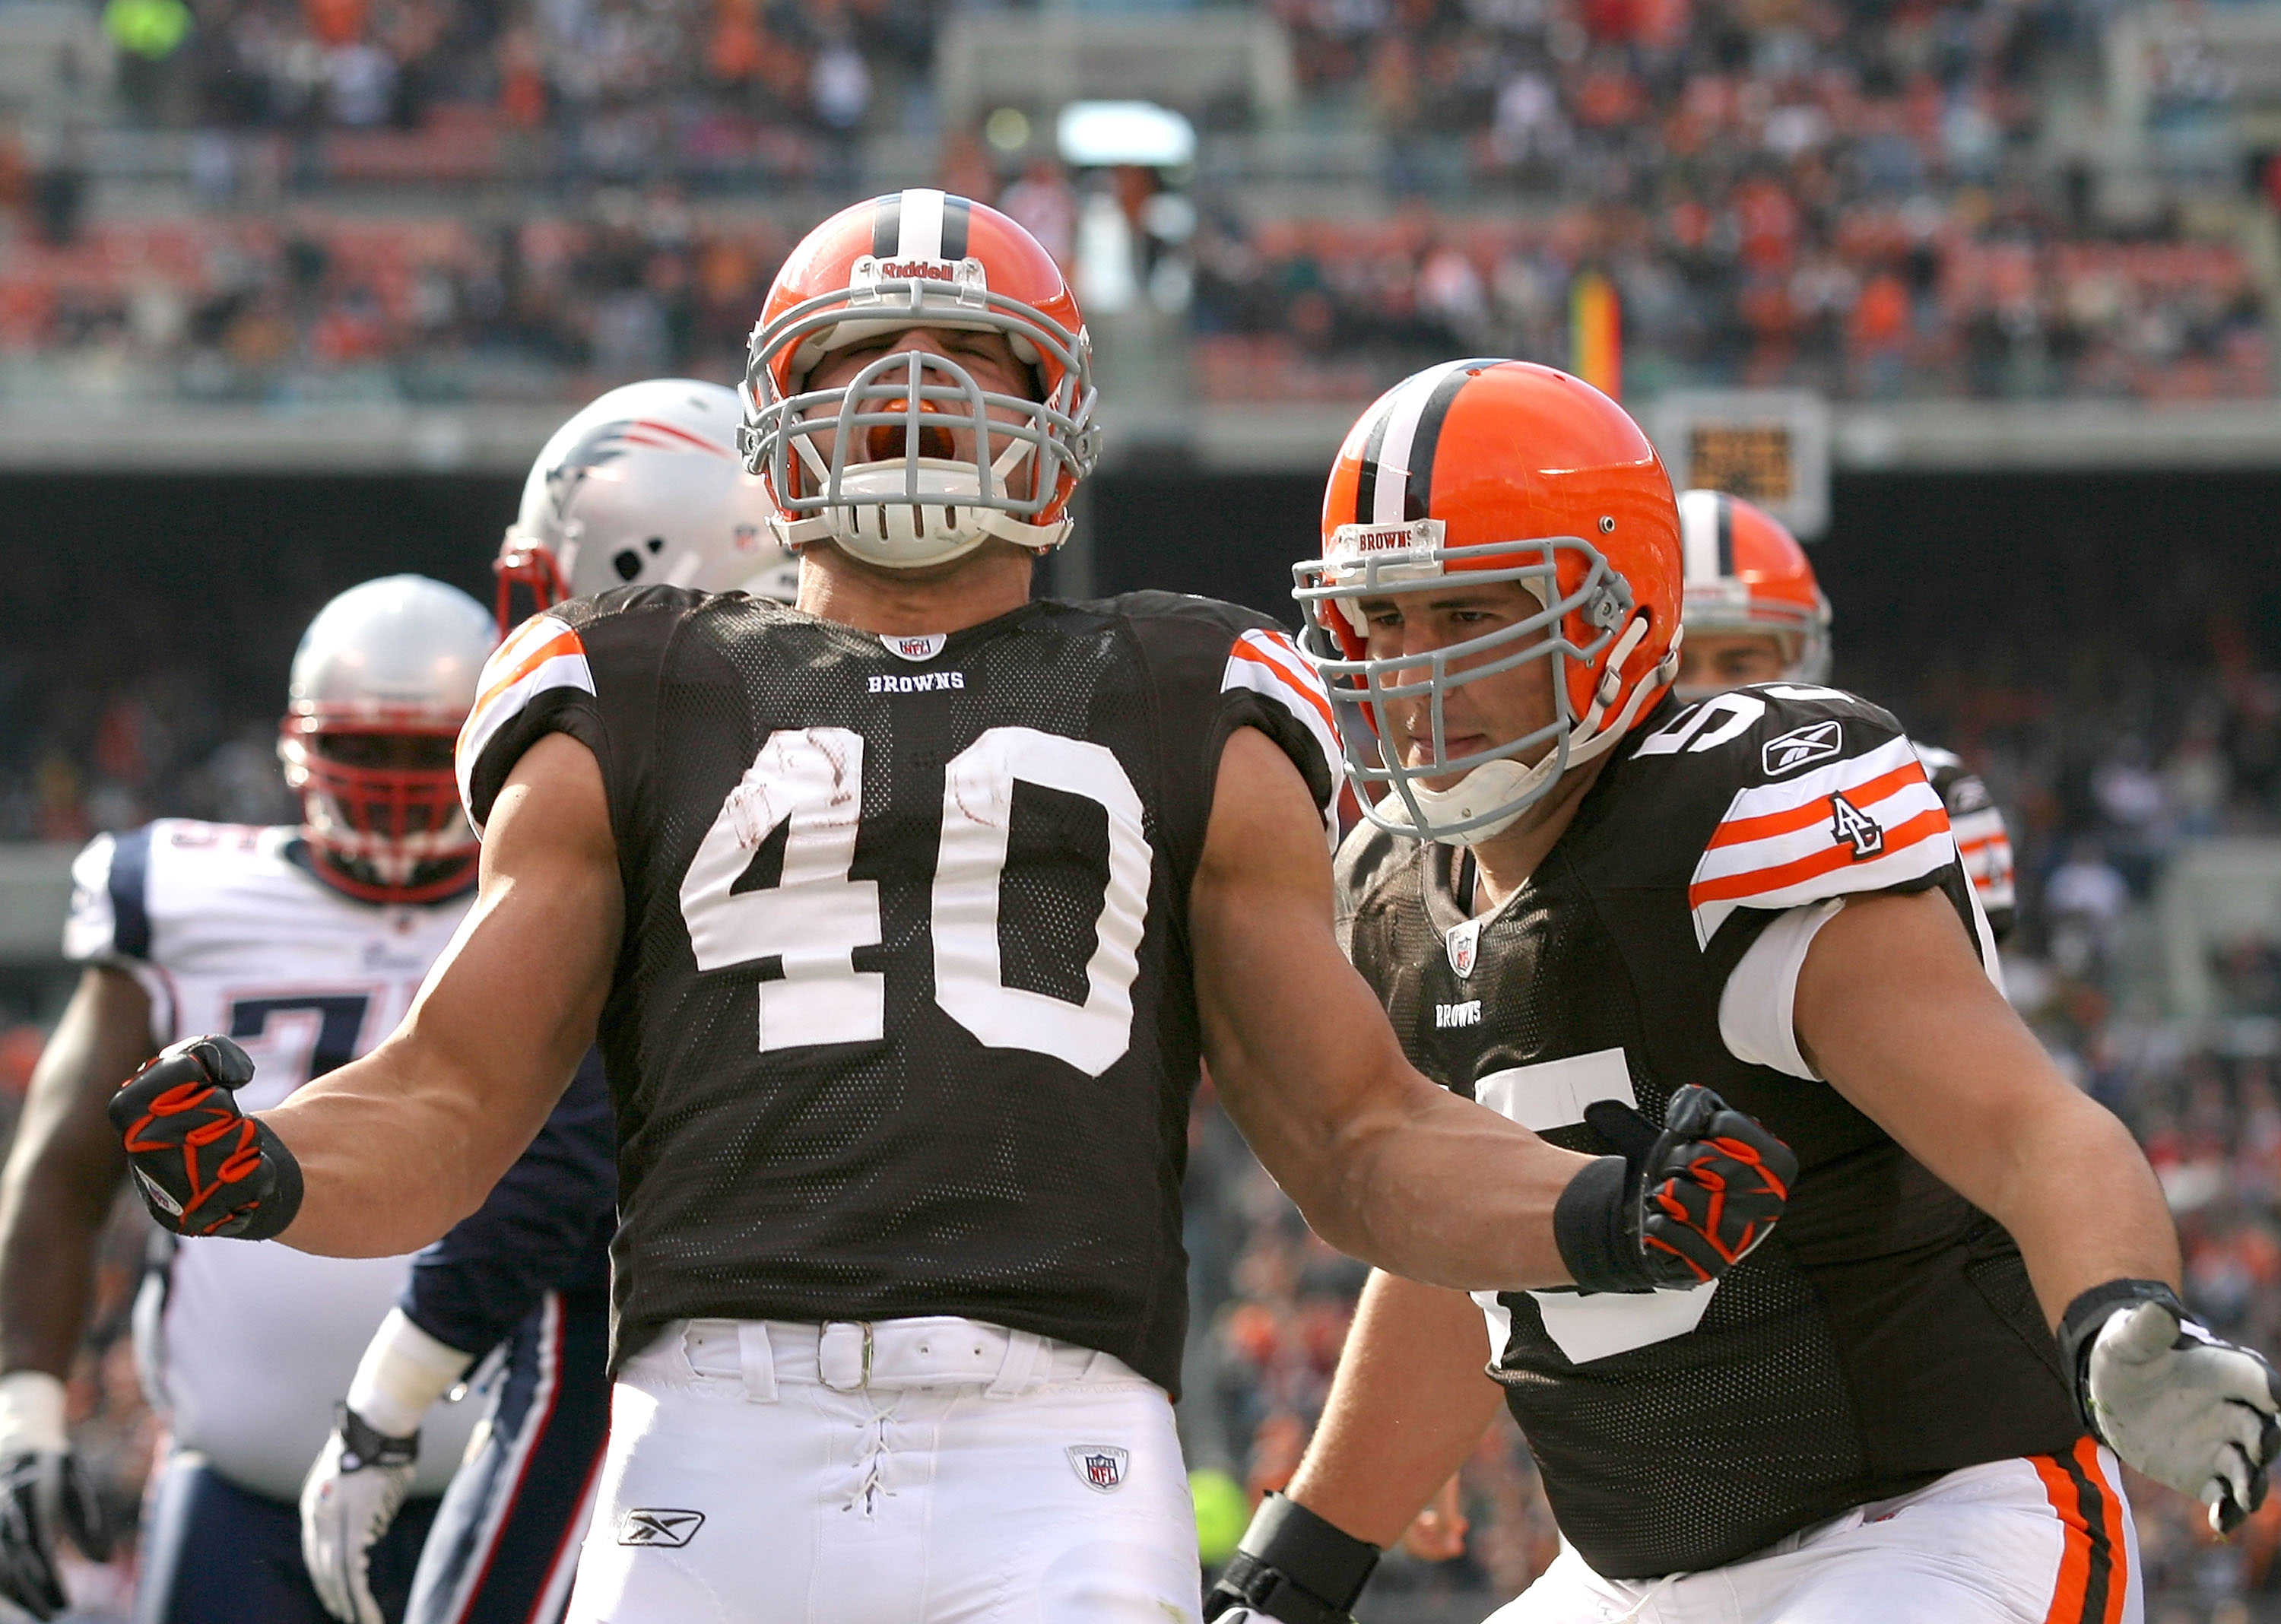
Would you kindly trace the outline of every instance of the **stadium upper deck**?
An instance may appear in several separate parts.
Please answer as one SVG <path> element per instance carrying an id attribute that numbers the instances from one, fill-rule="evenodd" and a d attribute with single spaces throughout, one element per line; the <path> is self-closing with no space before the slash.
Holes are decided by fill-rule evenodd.
<path id="1" fill-rule="evenodd" d="M 1841 398 L 2189 401 L 2269 398 L 2268 313 L 2280 266 L 2254 52 L 2281 38 L 2281 7 L 2232 6 L 2193 35 L 2164 7 L 2122 11 L 2102 0 L 1283 0 L 1260 12 L 1168 12 L 1167 33 L 1222 30 L 1250 63 L 1239 82 L 1165 66 L 1146 86 L 1201 127 L 1197 161 L 1177 171 L 1063 171 L 1048 149 L 1055 104 L 1120 88 L 1116 52 L 1084 49 L 1127 12 L 961 12 L 924 0 L 109 0 L 99 14 L 58 0 L 0 0 L 0 402 L 160 396 L 276 404 L 555 401 L 662 369 L 726 377 L 788 234 L 863 189 L 932 181 L 1001 200 L 1079 267 L 1114 363 L 1120 325 L 1191 342 L 1122 392 L 1179 399 L 1353 402 L 1427 359 L 1465 349 L 1565 360 L 1575 278 L 1604 271 L 1622 296 L 1628 393 L 1699 384 L 1805 384 Z M 1027 43 L 1051 64 L 1009 89 L 974 73 Z"/>

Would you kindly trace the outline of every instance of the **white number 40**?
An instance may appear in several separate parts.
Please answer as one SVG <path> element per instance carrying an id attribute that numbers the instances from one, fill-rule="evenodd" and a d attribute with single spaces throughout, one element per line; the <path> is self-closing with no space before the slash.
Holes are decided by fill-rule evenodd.
<path id="1" fill-rule="evenodd" d="M 1102 746 L 1019 726 L 987 730 L 946 765 L 940 842 L 931 901 L 936 1002 L 984 1045 L 1042 1052 L 1096 1077 L 1127 1052 L 1152 860 L 1140 797 L 1113 753 Z M 850 878 L 862 810 L 864 739 L 850 729 L 820 728 L 775 731 L 722 806 L 685 872 L 679 896 L 699 970 L 709 971 L 777 957 L 783 978 L 759 983 L 758 1041 L 762 1051 L 884 1038 L 885 974 L 854 969 L 854 951 L 882 941 L 878 883 Z M 1085 797 L 1105 809 L 1109 836 L 1108 872 L 1082 1005 L 1003 983 L 1000 951 L 1000 900 L 1017 780 Z M 760 847 L 786 824 L 780 881 L 776 885 L 733 893 Z"/>

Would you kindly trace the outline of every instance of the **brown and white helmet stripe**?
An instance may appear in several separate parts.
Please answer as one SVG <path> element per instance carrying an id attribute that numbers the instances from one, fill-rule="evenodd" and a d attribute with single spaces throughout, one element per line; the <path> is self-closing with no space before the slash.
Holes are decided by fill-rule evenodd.
<path id="1" fill-rule="evenodd" d="M 1368 525 L 1398 525 L 1427 517 L 1430 507 L 1433 463 L 1442 423 L 1460 391 L 1484 368 L 1498 364 L 1495 359 L 1471 358 L 1447 362 L 1420 372 L 1388 393 L 1356 429 L 1365 437 L 1359 456 L 1351 522 Z"/>
<path id="2" fill-rule="evenodd" d="M 872 223 L 870 252 L 879 259 L 958 261 L 967 258 L 970 206 L 967 200 L 934 189 L 910 189 L 878 198 Z"/>

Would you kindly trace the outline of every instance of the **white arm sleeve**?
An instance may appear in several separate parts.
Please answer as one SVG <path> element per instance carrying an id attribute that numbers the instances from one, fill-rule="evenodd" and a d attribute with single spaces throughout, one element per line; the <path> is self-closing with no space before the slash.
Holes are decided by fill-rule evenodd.
<path id="1" fill-rule="evenodd" d="M 399 1309 L 392 1309 L 368 1344 L 346 1395 L 347 1406 L 377 1431 L 391 1436 L 407 1436 L 417 1431 L 429 1408 L 448 1392 L 474 1362 L 474 1356 L 445 1344 L 418 1326 Z"/>
<path id="2" fill-rule="evenodd" d="M 1804 1057 L 1795 1035 L 1794 1004 L 1798 979 L 1814 935 L 1846 904 L 1844 897 L 1785 910 L 1762 932 L 1728 976 L 1719 1006 L 1720 1035 L 1731 1054 L 1745 1063 L 1762 1065 L 1805 1080 L 1822 1080 Z M 2006 989 L 1992 934 L 1976 893 L 1971 893 L 1972 926 L 1977 937 L 1983 970 L 2000 994 Z"/>
<path id="3" fill-rule="evenodd" d="M 1728 976 L 1719 1003 L 1720 1035 L 1732 1055 L 1747 1063 L 1759 1064 L 1803 1079 L 1821 1080 L 1800 1052 L 1795 1032 L 1793 1015 L 1797 981 L 1813 936 L 1845 905 L 1843 897 L 1784 910 L 1760 934 Z"/>

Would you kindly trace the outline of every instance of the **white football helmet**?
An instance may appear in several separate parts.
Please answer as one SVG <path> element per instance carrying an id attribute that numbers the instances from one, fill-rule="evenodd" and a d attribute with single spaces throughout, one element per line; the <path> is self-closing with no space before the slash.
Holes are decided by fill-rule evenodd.
<path id="1" fill-rule="evenodd" d="M 309 624 L 292 662 L 279 750 L 287 784 L 302 798 L 305 838 L 326 879 L 348 893 L 371 901 L 414 902 L 436 900 L 462 889 L 472 878 L 479 846 L 462 808 L 452 766 L 452 744 L 476 698 L 481 669 L 497 639 L 492 615 L 456 588 L 413 574 L 366 582 L 334 598 Z"/>
<path id="2" fill-rule="evenodd" d="M 500 630 L 508 630 L 509 589 L 517 583 L 531 588 L 541 607 L 628 584 L 674 584 L 707 592 L 741 591 L 788 602 L 798 594 L 799 557 L 778 545 L 769 524 L 774 510 L 757 476 L 746 472 L 736 441 L 745 412 L 737 393 L 718 384 L 686 379 L 656 379 L 624 385 L 599 397 L 558 429 L 537 456 L 526 482 L 516 522 L 506 532 L 499 560 Z"/>

